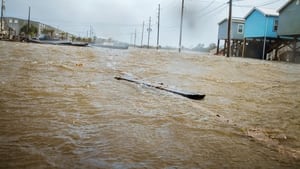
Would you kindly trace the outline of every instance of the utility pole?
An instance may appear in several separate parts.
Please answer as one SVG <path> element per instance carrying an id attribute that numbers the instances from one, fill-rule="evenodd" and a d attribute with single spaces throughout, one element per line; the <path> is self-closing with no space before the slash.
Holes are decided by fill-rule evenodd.
<path id="1" fill-rule="evenodd" d="M 92 38 L 92 26 L 90 24 L 90 36 L 88 37 Z"/>
<path id="2" fill-rule="evenodd" d="M 136 46 L 136 42 L 137 32 L 135 28 L 134 39 L 134 49 Z"/>
<path id="3" fill-rule="evenodd" d="M 4 0 L 2 0 L 1 7 L 1 21 L 0 30 L 1 34 L 3 30 L 3 18 L 5 6 L 4 5 Z"/>
<path id="4" fill-rule="evenodd" d="M 229 0 L 229 11 L 228 24 L 228 28 L 227 37 L 228 35 L 227 40 L 227 57 L 230 57 L 231 55 L 231 30 L 232 14 L 232 0 Z"/>
<path id="5" fill-rule="evenodd" d="M 159 43 L 160 29 L 160 3 L 158 6 L 158 24 L 157 37 L 157 51 L 159 48 Z"/>
<path id="6" fill-rule="evenodd" d="M 141 48 L 143 48 L 143 44 L 144 32 L 145 22 L 143 20 L 142 30 L 141 43 Z"/>
<path id="7" fill-rule="evenodd" d="M 148 48 L 150 48 L 150 34 L 152 30 L 151 27 L 151 15 L 149 18 L 149 26 L 147 30 L 148 32 Z"/>
<path id="8" fill-rule="evenodd" d="M 28 20 L 27 29 L 27 35 L 29 39 L 30 27 L 30 19 L 31 11 L 31 7 L 29 6 Z"/>
<path id="9" fill-rule="evenodd" d="M 182 31 L 183 21 L 184 7 L 184 0 L 182 0 L 181 16 L 180 30 L 179 45 L 179 52 L 181 52 L 182 44 Z"/>
<path id="10" fill-rule="evenodd" d="M 265 20 L 265 25 L 264 36 L 263 49 L 262 60 L 265 60 L 266 48 L 266 41 L 267 39 L 266 35 L 267 37 L 268 23 L 268 17 L 266 17 Z"/>

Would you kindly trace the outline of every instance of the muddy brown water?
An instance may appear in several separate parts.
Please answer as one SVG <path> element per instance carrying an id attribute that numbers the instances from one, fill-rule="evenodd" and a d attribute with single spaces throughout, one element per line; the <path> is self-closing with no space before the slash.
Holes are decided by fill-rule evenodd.
<path id="1" fill-rule="evenodd" d="M 239 58 L 229 58 L 191 53 L 178 54 L 177 52 L 133 49 L 127 50 L 115 50 L 89 47 L 87 48 L 7 42 L 0 42 L 0 168 L 159 168 L 300 168 L 300 65 L 287 63 L 273 62 Z M 190 100 L 183 97 L 148 87 L 114 79 L 115 76 L 123 73 L 148 82 L 159 83 L 180 89 L 207 94 L 203 101 Z"/>

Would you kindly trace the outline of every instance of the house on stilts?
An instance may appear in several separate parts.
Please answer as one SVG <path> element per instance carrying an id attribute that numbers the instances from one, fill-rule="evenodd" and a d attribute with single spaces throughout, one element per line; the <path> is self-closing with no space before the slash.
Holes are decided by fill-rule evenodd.
<path id="1" fill-rule="evenodd" d="M 245 23 L 244 44 L 244 48 L 242 56 L 244 57 L 251 58 L 263 59 L 263 60 L 267 59 L 267 54 L 274 50 L 278 45 L 279 47 L 277 29 L 278 31 L 278 24 L 279 14 L 276 10 L 272 9 L 260 8 L 255 7 L 245 16 Z"/>
<path id="2" fill-rule="evenodd" d="M 242 50 L 244 35 L 244 28 L 245 20 L 242 18 L 232 18 L 232 22 L 231 37 L 231 52 L 232 56 L 241 56 L 242 54 Z M 222 21 L 218 23 L 219 27 L 218 34 L 217 53 L 218 54 L 223 53 L 223 55 L 225 55 L 227 48 L 228 42 L 227 38 L 228 39 L 227 35 L 228 33 L 228 19 L 226 18 L 222 20 Z M 224 41 L 224 49 L 222 50 L 220 50 L 220 42 L 223 41 Z"/>
<path id="3" fill-rule="evenodd" d="M 279 60 L 280 60 L 280 57 L 279 52 L 284 48 L 288 48 L 289 50 L 285 52 L 285 57 L 288 61 L 295 62 L 300 62 L 300 0 L 289 0 L 283 7 L 279 9 L 279 13 L 278 34 L 281 40 L 281 44 L 275 51 L 275 58 Z"/>
<path id="4" fill-rule="evenodd" d="M 231 56 L 238 56 L 268 60 L 275 60 L 295 62 L 300 63 L 300 0 L 290 0 L 278 10 L 255 7 L 243 18 L 232 18 L 231 42 L 230 40 L 231 48 Z M 227 38 L 228 20 L 225 19 L 219 22 L 217 53 L 225 55 L 227 48 L 228 42 Z M 224 40 L 224 50 L 220 50 L 220 43 Z"/>

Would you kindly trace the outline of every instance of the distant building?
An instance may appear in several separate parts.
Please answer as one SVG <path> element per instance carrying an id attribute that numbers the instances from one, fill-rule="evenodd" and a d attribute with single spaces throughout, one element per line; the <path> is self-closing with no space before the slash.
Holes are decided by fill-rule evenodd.
<path id="1" fill-rule="evenodd" d="M 231 54 L 232 53 L 235 56 L 241 56 L 241 51 L 242 41 L 244 38 L 244 31 L 245 19 L 241 18 L 232 18 L 231 29 L 232 50 Z M 224 54 L 227 52 L 225 52 L 227 44 L 228 34 L 228 19 L 226 18 L 220 22 L 218 23 L 219 27 L 218 32 L 218 37 L 217 54 L 219 54 L 220 42 L 222 40 L 224 40 L 224 45 L 225 47 L 223 52 Z"/>
<path id="2" fill-rule="evenodd" d="M 5 23 L 4 30 L 11 36 L 19 36 L 21 33 L 22 35 L 21 28 L 28 25 L 28 20 L 12 17 L 4 17 L 4 19 L 3 19 Z M 38 37 L 44 34 L 43 31 L 46 30 L 51 30 L 51 33 L 48 32 L 49 36 L 57 38 L 60 38 L 63 33 L 65 37 L 69 34 L 64 32 L 56 28 L 49 25 L 44 24 L 36 21 L 30 21 L 30 26 L 33 26 L 37 28 L 37 34 L 33 36 L 35 36 Z M 67 39 L 70 37 L 66 37 L 64 38 Z M 26 32 L 24 32 L 22 33 L 26 34 Z M 71 35 L 70 33 L 69 35 Z"/>
<path id="3" fill-rule="evenodd" d="M 21 28 L 24 26 L 28 24 L 27 20 L 19 19 L 20 18 L 8 17 L 4 17 L 5 24 L 5 28 L 9 33 L 11 35 L 17 35 L 21 34 Z M 35 23 L 33 22 L 30 23 L 35 26 Z"/>

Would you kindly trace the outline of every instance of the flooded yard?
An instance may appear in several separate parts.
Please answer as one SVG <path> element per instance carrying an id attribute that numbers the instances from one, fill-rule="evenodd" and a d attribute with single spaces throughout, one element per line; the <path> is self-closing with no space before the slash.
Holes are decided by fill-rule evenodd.
<path id="1" fill-rule="evenodd" d="M 300 65 L 241 58 L 231 58 L 193 53 L 178 53 L 174 51 L 138 49 L 118 50 L 90 47 L 85 48 L 77 47 L 5 42 L 0 43 L 0 168 L 141 168 L 300 168 Z M 202 101 L 192 100 L 170 93 L 145 86 L 114 79 L 114 77 L 123 73 L 154 84 L 159 83 L 188 91 L 207 94 Z"/>

